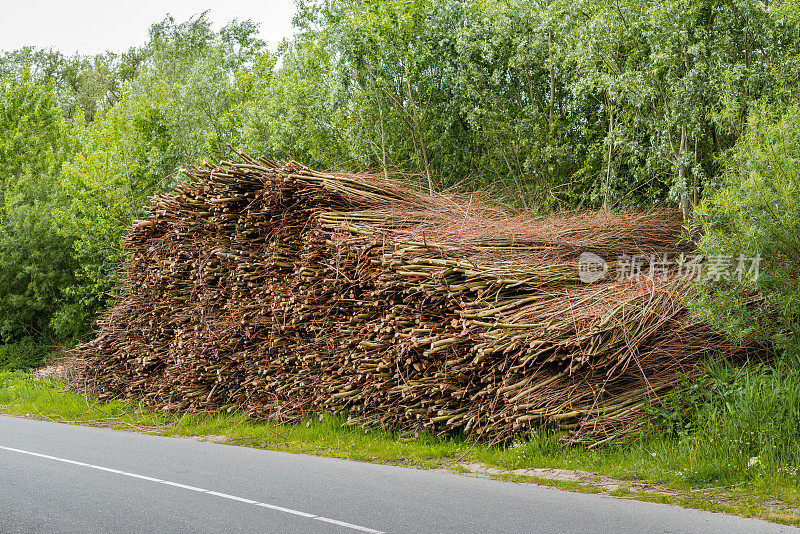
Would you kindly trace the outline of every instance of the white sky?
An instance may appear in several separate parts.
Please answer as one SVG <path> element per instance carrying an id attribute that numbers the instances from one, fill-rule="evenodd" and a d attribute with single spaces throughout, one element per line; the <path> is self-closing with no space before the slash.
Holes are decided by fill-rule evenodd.
<path id="1" fill-rule="evenodd" d="M 0 50 L 12 50 L 28 45 L 44 48 L 52 47 L 69 56 L 77 52 L 84 55 L 94 54 L 108 50 L 122 52 L 133 46 L 141 46 L 147 41 L 149 25 L 162 20 L 169 12 L 179 24 L 191 16 L 210 9 L 208 16 L 216 30 L 234 18 L 241 20 L 249 18 L 260 24 L 260 36 L 272 49 L 282 38 L 291 36 L 291 22 L 295 9 L 294 0 L 130 0 L 0 0 Z"/>

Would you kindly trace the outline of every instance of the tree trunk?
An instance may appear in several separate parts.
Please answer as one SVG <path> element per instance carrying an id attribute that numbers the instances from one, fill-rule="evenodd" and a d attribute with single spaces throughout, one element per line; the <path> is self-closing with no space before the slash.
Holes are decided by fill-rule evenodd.
<path id="1" fill-rule="evenodd" d="M 682 184 L 684 189 L 681 201 L 681 208 L 684 221 L 688 221 L 690 213 L 690 197 L 692 188 L 687 175 L 686 168 L 684 161 L 684 156 L 686 153 L 688 136 L 686 126 L 681 126 L 681 139 L 679 151 L 678 183 Z"/>
<path id="2" fill-rule="evenodd" d="M 424 137 L 418 115 L 416 102 L 413 97 L 407 66 L 404 61 L 403 65 L 404 69 L 407 95 L 411 109 L 411 115 L 413 127 L 415 131 L 413 134 L 417 137 L 420 149 L 420 154 L 425 174 L 427 179 L 429 194 L 433 194 L 433 187 L 431 174 L 429 166 Z"/>
<path id="3" fill-rule="evenodd" d="M 607 210 L 610 209 L 611 195 L 611 175 L 612 157 L 613 141 L 612 137 L 614 132 L 614 113 L 612 112 L 609 119 L 608 145 L 606 174 L 603 186 L 603 209 Z"/>
<path id="4" fill-rule="evenodd" d="M 684 183 L 687 189 L 685 190 L 681 200 L 681 208 L 683 216 L 684 221 L 688 221 L 689 215 L 689 209 L 690 207 L 688 185 L 685 181 L 686 179 L 685 165 L 681 164 L 678 171 L 678 179 L 680 183 Z"/>
<path id="5" fill-rule="evenodd" d="M 548 30 L 548 49 L 550 68 L 550 84 L 549 107 L 549 133 L 553 132 L 552 131 L 554 119 L 555 91 L 555 70 L 552 49 L 552 32 Z"/>

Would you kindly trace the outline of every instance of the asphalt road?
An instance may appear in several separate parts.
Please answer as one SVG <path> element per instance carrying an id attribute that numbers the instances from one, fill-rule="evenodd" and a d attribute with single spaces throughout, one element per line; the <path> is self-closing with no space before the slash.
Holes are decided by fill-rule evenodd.
<path id="1" fill-rule="evenodd" d="M 567 492 L 533 485 L 510 483 L 435 472 L 284 453 L 0 416 L 0 533 L 188 532 L 195 533 L 266 533 L 451 532 L 455 533 L 592 532 L 718 532 L 723 533 L 800 532 L 794 529 L 765 522 L 662 505 Z"/>

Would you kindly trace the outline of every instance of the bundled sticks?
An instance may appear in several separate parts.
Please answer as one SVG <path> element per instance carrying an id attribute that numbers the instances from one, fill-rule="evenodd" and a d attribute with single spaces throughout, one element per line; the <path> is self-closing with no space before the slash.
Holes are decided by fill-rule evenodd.
<path id="1" fill-rule="evenodd" d="M 635 280 L 617 279 L 613 266 L 603 279 L 587 285 L 579 278 L 578 257 L 586 251 L 613 260 L 622 255 L 656 256 L 670 262 L 692 245 L 680 242 L 681 216 L 665 211 L 620 214 L 598 213 L 536 219 L 514 216 L 470 198 L 428 195 L 372 176 L 321 173 L 297 164 L 255 160 L 239 153 L 240 161 L 195 167 L 173 193 L 154 197 L 147 220 L 138 221 L 130 230 L 122 299 L 101 319 L 96 338 L 75 350 L 88 364 L 83 384 L 102 398 L 137 397 L 166 410 L 245 409 L 253 417 L 290 421 L 322 410 L 346 415 L 350 424 L 413 432 L 458 433 L 501 442 L 544 425 L 564 429 L 571 440 L 597 444 L 625 437 L 647 422 L 642 409 L 647 403 L 658 404 L 682 372 L 689 372 L 706 358 L 721 352 L 737 358 L 759 350 L 754 344 L 732 344 L 709 325 L 692 318 L 680 300 L 691 288 L 673 275 L 644 272 Z"/>

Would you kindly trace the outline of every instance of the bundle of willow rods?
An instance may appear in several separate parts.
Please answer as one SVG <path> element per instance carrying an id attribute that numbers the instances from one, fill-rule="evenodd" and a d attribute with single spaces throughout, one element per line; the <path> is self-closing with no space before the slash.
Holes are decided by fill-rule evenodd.
<path id="1" fill-rule="evenodd" d="M 736 358 L 760 350 L 754 344 L 729 342 L 709 325 L 692 318 L 680 300 L 691 288 L 676 276 L 643 276 L 639 281 L 617 280 L 613 268 L 605 279 L 588 285 L 579 280 L 577 263 L 580 253 L 590 251 L 613 261 L 623 253 L 673 259 L 692 246 L 680 242 L 681 216 L 669 211 L 575 214 L 550 218 L 517 217 L 468 197 L 429 195 L 373 176 L 320 173 L 298 164 L 256 160 L 239 153 L 239 160 L 193 168 L 173 193 L 154 196 L 146 220 L 137 221 L 128 234 L 123 296 L 101 321 L 95 339 L 75 350 L 87 363 L 83 385 L 103 398 L 131 397 L 166 410 L 246 410 L 251 417 L 293 421 L 308 414 L 328 412 L 347 415 L 349 423 L 408 432 L 460 433 L 487 440 L 506 441 L 542 425 L 565 429 L 573 442 L 598 443 L 626 437 L 646 422 L 643 406 L 658 403 L 676 384 L 676 374 L 691 372 L 701 361 L 720 353 Z"/>

